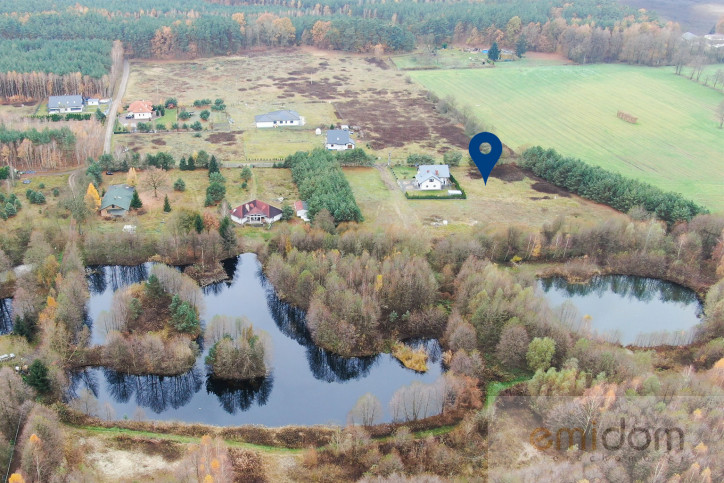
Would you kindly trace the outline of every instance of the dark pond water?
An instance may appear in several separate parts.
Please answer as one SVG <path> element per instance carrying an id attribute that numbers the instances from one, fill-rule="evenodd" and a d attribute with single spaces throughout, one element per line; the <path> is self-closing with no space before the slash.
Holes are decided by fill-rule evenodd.
<path id="1" fill-rule="evenodd" d="M 700 322 L 702 307 L 695 293 L 691 290 L 673 283 L 656 279 L 628 276 L 612 276 L 596 277 L 588 284 L 572 284 L 561 278 L 540 279 L 538 283 L 552 307 L 559 306 L 569 300 L 578 310 L 581 316 L 590 315 L 592 328 L 601 333 L 614 334 L 622 344 L 633 344 L 640 340 L 646 340 L 647 335 L 664 332 L 673 333 L 687 332 Z"/>
<path id="2" fill-rule="evenodd" d="M 6 334 L 12 331 L 12 298 L 2 298 L 0 301 L 0 335 Z"/>
<path id="3" fill-rule="evenodd" d="M 397 360 L 386 354 L 365 358 L 343 358 L 324 351 L 313 344 L 305 327 L 305 313 L 280 301 L 263 275 L 255 254 L 244 254 L 225 263 L 225 268 L 233 279 L 204 288 L 206 309 L 202 319 L 209 320 L 215 315 L 247 316 L 255 326 L 268 332 L 273 342 L 273 368 L 271 376 L 236 387 L 218 383 L 207 377 L 202 355 L 190 372 L 177 377 L 133 376 L 102 368 L 94 368 L 72 374 L 71 396 L 87 388 L 95 394 L 101 408 L 107 401 L 113 407 L 116 418 L 132 417 L 139 406 L 144 410 L 146 418 L 226 425 L 257 423 L 266 425 L 344 423 L 348 412 L 360 396 L 368 392 L 375 394 L 382 403 L 386 420 L 391 420 L 388 403 L 396 389 L 415 380 L 431 383 L 442 374 L 439 346 L 436 341 L 418 341 L 414 343 L 425 344 L 432 357 L 427 374 L 418 374 L 403 367 Z M 88 278 L 91 295 L 88 311 L 90 323 L 97 318 L 101 311 L 109 309 L 114 291 L 120 287 L 145 280 L 150 272 L 150 264 L 133 267 L 100 267 Z M 103 344 L 103 331 L 95 327 L 92 331 L 92 344 Z"/>

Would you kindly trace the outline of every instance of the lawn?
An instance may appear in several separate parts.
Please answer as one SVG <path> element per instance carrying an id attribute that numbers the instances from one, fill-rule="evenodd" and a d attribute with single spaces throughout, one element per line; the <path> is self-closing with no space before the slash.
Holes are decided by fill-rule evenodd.
<path id="1" fill-rule="evenodd" d="M 214 207 L 204 207 L 204 203 L 208 184 L 208 173 L 204 168 L 193 171 L 181 171 L 176 169 L 168 172 L 168 181 L 165 188 L 158 191 L 158 196 L 154 198 L 152 190 L 143 185 L 144 173 L 139 171 L 137 187 L 145 213 L 140 215 L 132 213 L 122 220 L 104 220 L 94 217 L 86 230 L 104 232 L 119 232 L 125 224 L 137 225 L 139 231 L 158 234 L 163 233 L 166 223 L 172 219 L 174 211 L 183 208 L 200 212 L 206 210 L 216 214 L 218 209 Z M 252 169 L 253 176 L 246 189 L 242 189 L 241 168 L 222 168 L 221 173 L 226 179 L 226 197 L 232 208 L 252 199 L 258 199 L 281 208 L 282 203 L 277 200 L 281 197 L 292 203 L 298 198 L 298 192 L 292 180 L 290 171 L 286 169 L 256 168 Z M 113 176 L 103 175 L 102 189 L 114 184 L 127 182 L 125 173 L 117 173 Z M 266 228 L 243 228 L 243 234 L 255 238 L 266 238 L 261 234 L 255 233 Z M 187 188 L 182 192 L 172 190 L 172 185 L 178 178 L 182 178 Z M 172 209 L 171 213 L 163 213 L 164 195 L 168 195 Z"/>
<path id="2" fill-rule="evenodd" d="M 424 228 L 434 234 L 464 231 L 476 226 L 500 228 L 511 225 L 539 227 L 545 222 L 554 220 L 559 215 L 588 222 L 621 215 L 609 208 L 591 203 L 575 196 L 568 197 L 550 193 L 552 186 L 544 183 L 537 182 L 510 168 L 494 170 L 486 186 L 481 179 L 472 177 L 468 167 L 452 168 L 453 174 L 467 194 L 467 199 L 407 200 L 398 187 L 391 172 L 386 168 L 344 168 L 344 172 L 350 184 L 365 219 L 365 224 L 382 227 L 391 225 L 414 229 Z M 496 176 L 505 173 L 504 179 Z M 441 226 L 446 219 L 447 225 Z"/>
<path id="3" fill-rule="evenodd" d="M 611 65 L 578 66 L 511 63 L 503 68 L 475 70 L 410 71 L 411 77 L 442 97 L 452 95 L 462 105 L 467 105 L 507 145 L 517 151 L 531 145 L 551 147 L 562 153 L 654 184 L 664 189 L 679 192 L 716 211 L 724 210 L 724 155 L 724 131 L 720 130 L 714 116 L 714 108 L 724 100 L 724 94 L 673 74 L 672 69 Z M 630 124 L 616 117 L 619 109 L 639 118 L 637 124 Z"/>

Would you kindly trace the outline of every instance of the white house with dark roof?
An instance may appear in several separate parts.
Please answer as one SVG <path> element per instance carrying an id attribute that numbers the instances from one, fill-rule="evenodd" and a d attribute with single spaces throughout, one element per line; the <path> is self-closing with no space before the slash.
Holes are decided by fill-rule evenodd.
<path id="1" fill-rule="evenodd" d="M 255 116 L 256 128 L 269 128 L 283 126 L 301 126 L 305 124 L 305 119 L 295 111 L 291 110 L 280 110 Z"/>
<path id="2" fill-rule="evenodd" d="M 448 165 L 419 165 L 415 179 L 415 183 L 419 190 L 440 190 L 450 185 L 450 173 Z"/>
<path id="3" fill-rule="evenodd" d="M 83 112 L 83 97 L 80 95 L 65 95 L 61 96 L 50 96 L 48 102 L 48 110 L 49 114 L 62 113 L 79 113 Z"/>
<path id="4" fill-rule="evenodd" d="M 349 130 L 328 130 L 326 134 L 326 149 L 340 151 L 355 148 L 355 143 L 353 139 L 351 139 Z"/>

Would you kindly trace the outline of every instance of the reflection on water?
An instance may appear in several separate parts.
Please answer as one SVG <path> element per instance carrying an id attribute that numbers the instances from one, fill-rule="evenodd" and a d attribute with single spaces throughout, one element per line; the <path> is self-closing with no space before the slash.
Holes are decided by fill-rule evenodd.
<path id="1" fill-rule="evenodd" d="M 247 254 L 223 262 L 224 268 L 232 278 L 204 288 L 207 321 L 215 315 L 247 316 L 257 328 L 267 331 L 272 338 L 273 352 L 272 370 L 270 376 L 239 384 L 212 379 L 206 375 L 203 361 L 206 354 L 203 348 L 194 368 L 186 374 L 172 377 L 127 375 L 103 368 L 92 368 L 72 373 L 69 397 L 76 397 L 84 387 L 89 389 L 102 403 L 110 403 L 119 417 L 133 414 L 137 406 L 151 409 L 155 414 L 152 418 L 223 425 L 253 423 L 272 425 L 297 424 L 344 423 L 348 412 L 359 397 L 368 392 L 375 393 L 385 408 L 396 389 L 413 381 L 432 382 L 441 374 L 440 347 L 437 341 L 408 341 L 412 344 L 424 344 L 430 354 L 429 372 L 425 374 L 417 374 L 403 367 L 397 360 L 386 354 L 373 357 L 345 358 L 328 352 L 315 346 L 306 327 L 304 312 L 279 300 L 270 284 L 264 276 L 255 255 Z M 145 280 L 149 273 L 150 263 L 136 267 L 99 267 L 87 277 L 92 294 L 88 311 L 90 319 L 96 319 L 101 311 L 110 309 L 113 291 L 123 286 Z M 103 344 L 102 330 L 92 330 L 93 344 Z"/>
<path id="2" fill-rule="evenodd" d="M 265 405 L 269 398 L 273 384 L 273 376 L 263 377 L 237 383 L 231 383 L 212 378 L 207 376 L 206 385 L 206 392 L 216 395 L 223 409 L 230 414 L 234 414 L 239 411 L 246 411 L 254 404 L 261 406 Z"/>
<path id="3" fill-rule="evenodd" d="M 676 340 L 685 343 L 693 326 L 697 324 L 702 313 L 702 307 L 695 292 L 677 284 L 656 279 L 628 276 L 611 275 L 595 277 L 587 284 L 568 283 L 564 278 L 539 279 L 539 285 L 552 306 L 558 306 L 569 300 L 577 309 L 581 316 L 586 315 L 591 316 L 591 325 L 597 331 L 604 334 L 616 333 L 620 335 L 619 341 L 624 344 L 646 344 L 646 341 Z M 673 339 L 665 334 L 677 337 Z"/>
<path id="4" fill-rule="evenodd" d="M 12 318 L 12 298 L 4 298 L 0 300 L 0 335 L 6 334 L 11 332 L 13 327 Z"/>

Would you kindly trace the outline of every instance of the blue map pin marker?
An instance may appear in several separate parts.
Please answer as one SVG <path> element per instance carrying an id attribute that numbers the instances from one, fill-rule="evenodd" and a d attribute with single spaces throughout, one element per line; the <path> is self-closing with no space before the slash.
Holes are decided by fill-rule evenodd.
<path id="1" fill-rule="evenodd" d="M 502 153 L 502 144 L 499 138 L 495 135 L 489 132 L 483 132 L 475 135 L 471 140 L 469 144 L 469 154 L 479 170 L 484 180 L 484 183 L 487 184 L 487 180 L 494 167 L 498 161 Z M 480 150 L 481 145 L 485 143 L 489 144 L 492 148 L 488 154 L 483 154 Z"/>

